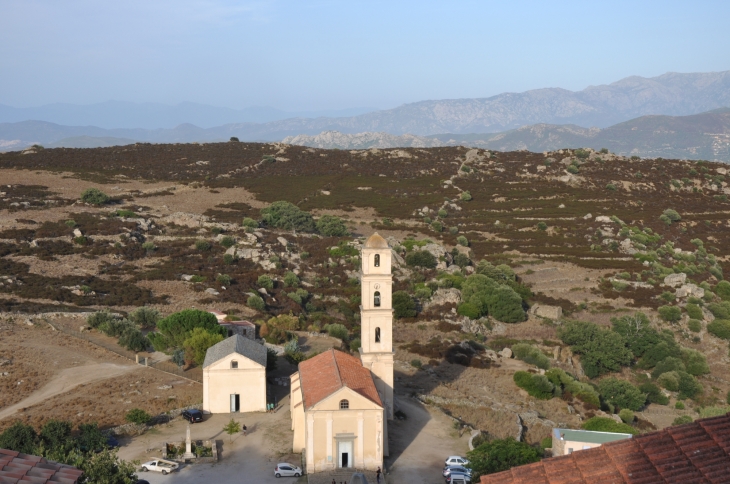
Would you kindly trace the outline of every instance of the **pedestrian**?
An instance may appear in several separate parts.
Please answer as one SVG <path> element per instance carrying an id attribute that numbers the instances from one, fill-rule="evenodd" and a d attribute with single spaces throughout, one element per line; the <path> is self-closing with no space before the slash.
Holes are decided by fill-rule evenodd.
<path id="1" fill-rule="evenodd" d="M 382 472 L 380 467 L 378 467 L 376 473 L 376 480 L 378 484 L 380 483 L 381 477 Z"/>
<path id="2" fill-rule="evenodd" d="M 333 477 L 332 484 L 337 484 L 335 479 Z"/>
<path id="3" fill-rule="evenodd" d="M 242 432 L 245 437 L 247 434 L 247 428 L 245 424 L 242 427 Z"/>

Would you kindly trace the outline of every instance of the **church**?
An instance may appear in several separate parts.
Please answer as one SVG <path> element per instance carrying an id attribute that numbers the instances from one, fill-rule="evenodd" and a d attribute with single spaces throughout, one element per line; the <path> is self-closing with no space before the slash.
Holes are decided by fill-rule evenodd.
<path id="1" fill-rule="evenodd" d="M 388 421 L 393 418 L 394 354 L 392 344 L 392 294 L 391 251 L 386 240 L 376 233 L 367 239 L 362 250 L 361 311 L 361 346 L 358 357 L 333 349 L 300 363 L 298 371 L 291 376 L 290 408 L 292 421 L 294 453 L 304 451 L 307 473 L 313 473 L 343 468 L 356 468 L 374 470 L 383 466 L 383 457 L 388 455 Z"/>

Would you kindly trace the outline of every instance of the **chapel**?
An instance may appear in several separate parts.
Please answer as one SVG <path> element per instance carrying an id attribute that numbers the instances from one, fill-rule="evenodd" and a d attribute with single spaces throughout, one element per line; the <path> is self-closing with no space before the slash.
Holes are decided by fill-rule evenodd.
<path id="1" fill-rule="evenodd" d="M 393 418 L 394 409 L 393 394 L 393 365 L 394 359 L 392 331 L 393 316 L 392 303 L 392 253 L 387 241 L 376 232 L 366 240 L 362 250 L 361 307 L 361 344 L 358 357 L 332 349 L 299 364 L 298 371 L 291 376 L 290 405 L 293 432 L 293 452 L 304 452 L 307 472 L 313 473 L 343 468 L 355 468 L 373 470 L 383 466 L 383 457 L 388 455 L 387 421 Z"/>

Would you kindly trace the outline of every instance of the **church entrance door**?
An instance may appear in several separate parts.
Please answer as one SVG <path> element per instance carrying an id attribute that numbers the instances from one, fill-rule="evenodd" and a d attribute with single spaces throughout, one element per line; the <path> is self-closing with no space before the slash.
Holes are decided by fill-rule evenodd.
<path id="1" fill-rule="evenodd" d="M 338 444 L 338 463 L 340 468 L 346 468 L 353 467 L 353 448 L 352 441 L 339 441 Z"/>

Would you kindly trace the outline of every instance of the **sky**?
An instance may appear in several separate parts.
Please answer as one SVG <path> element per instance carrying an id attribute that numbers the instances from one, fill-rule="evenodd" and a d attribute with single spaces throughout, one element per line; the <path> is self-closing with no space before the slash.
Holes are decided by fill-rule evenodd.
<path id="1" fill-rule="evenodd" d="M 607 1 L 492 1 L 366 0 L 319 1 L 133 0 L 0 0 L 0 103 L 22 108 L 58 102 L 88 104 L 111 100 L 173 104 L 187 101 L 239 109 L 251 106 L 268 106 L 289 111 L 370 107 L 384 109 L 419 100 L 481 97 L 545 87 L 579 90 L 591 85 L 607 84 L 631 75 L 651 77 L 668 72 L 705 72 L 730 70 L 730 1 L 615 0 Z"/>

